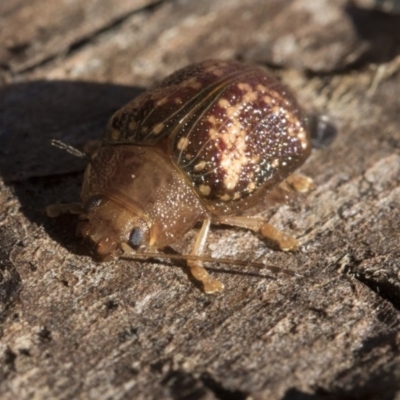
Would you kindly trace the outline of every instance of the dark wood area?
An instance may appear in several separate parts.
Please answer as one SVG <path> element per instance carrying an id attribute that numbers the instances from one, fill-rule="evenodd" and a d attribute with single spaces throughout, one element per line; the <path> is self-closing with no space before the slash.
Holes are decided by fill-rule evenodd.
<path id="1" fill-rule="evenodd" d="M 400 399 L 400 17 L 395 8 L 372 9 L 374 1 L 245 0 L 158 1 L 154 0 L 90 0 L 86 1 L 10 0 L 0 2 L 0 397 L 7 400 L 16 399 L 258 399 L 305 400 L 318 399 Z M 212 229 L 207 246 L 207 255 L 257 261 L 297 271 L 297 277 L 229 265 L 207 264 L 211 272 L 226 284 L 223 294 L 205 295 L 189 278 L 182 263 L 154 260 L 150 262 L 128 261 L 97 263 L 75 235 L 77 216 L 65 215 L 57 219 L 47 219 L 43 208 L 52 203 L 78 201 L 85 163 L 49 145 L 56 138 L 83 150 L 101 137 L 108 118 L 122 105 L 176 69 L 206 58 L 236 59 L 266 65 L 295 92 L 307 111 L 328 114 L 338 127 L 338 137 L 328 148 L 315 150 L 301 171 L 314 179 L 317 189 L 283 205 L 275 205 L 259 213 L 276 226 L 299 238 L 302 247 L 295 253 L 276 252 L 257 236 L 242 229 Z M 174 250 L 187 254 L 196 231 L 192 232 Z"/>

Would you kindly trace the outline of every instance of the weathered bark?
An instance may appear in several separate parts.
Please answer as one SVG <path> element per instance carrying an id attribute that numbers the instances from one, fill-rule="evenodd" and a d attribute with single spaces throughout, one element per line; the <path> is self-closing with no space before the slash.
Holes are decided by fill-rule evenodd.
<path id="1" fill-rule="evenodd" d="M 0 277 L 1 332 L 0 345 L 0 397 L 4 399 L 50 398 L 221 399 L 389 399 L 400 398 L 400 283 L 400 132 L 399 17 L 349 5 L 348 1 L 312 2 L 308 0 L 188 1 L 112 1 L 71 2 L 35 0 L 26 5 L 21 0 L 0 4 L 0 27 L 2 39 L 0 50 Z M 190 281 L 181 264 L 162 262 L 95 262 L 74 235 L 77 217 L 66 215 L 52 221 L 43 214 L 44 206 L 58 202 L 78 201 L 84 163 L 48 145 L 52 137 L 82 148 L 100 137 L 107 120 L 114 111 L 151 84 L 187 63 L 213 57 L 243 59 L 267 65 L 295 91 L 307 110 L 328 113 L 338 126 L 338 138 L 329 148 L 315 151 L 301 170 L 315 180 L 318 188 L 289 205 L 276 206 L 261 213 L 274 224 L 301 239 L 302 247 L 297 253 L 276 252 L 248 231 L 215 228 L 209 236 L 208 254 L 258 261 L 298 271 L 299 277 L 274 276 L 266 270 L 210 265 L 211 271 L 225 283 L 225 293 L 215 296 L 205 295 Z M 176 250 L 187 253 L 194 235 L 193 231 Z"/>

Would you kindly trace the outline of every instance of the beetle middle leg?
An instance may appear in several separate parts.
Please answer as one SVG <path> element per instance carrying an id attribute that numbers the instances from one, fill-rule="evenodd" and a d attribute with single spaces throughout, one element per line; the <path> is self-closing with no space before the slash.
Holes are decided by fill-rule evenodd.
<path id="1" fill-rule="evenodd" d="M 276 244 L 279 249 L 285 251 L 294 251 L 298 249 L 298 241 L 291 236 L 284 233 L 265 221 L 264 219 L 258 218 L 254 218 L 246 216 L 221 216 L 214 220 L 213 219 L 213 223 L 224 224 L 238 227 L 248 229 L 261 234 L 261 235 L 275 244 Z"/>

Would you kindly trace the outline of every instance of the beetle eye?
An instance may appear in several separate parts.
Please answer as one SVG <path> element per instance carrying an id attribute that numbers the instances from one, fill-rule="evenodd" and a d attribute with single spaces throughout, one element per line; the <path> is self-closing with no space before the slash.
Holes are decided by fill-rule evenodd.
<path id="1" fill-rule="evenodd" d="M 139 247 L 141 243 L 143 238 L 143 234 L 141 230 L 138 228 L 134 228 L 131 233 L 129 238 L 128 243 L 131 247 L 135 249 Z"/>
<path id="2" fill-rule="evenodd" d="M 94 195 L 96 196 L 92 196 L 84 205 L 84 210 L 86 214 L 87 214 L 93 211 L 93 210 L 101 205 L 104 199 L 104 197 L 100 195 Z"/>

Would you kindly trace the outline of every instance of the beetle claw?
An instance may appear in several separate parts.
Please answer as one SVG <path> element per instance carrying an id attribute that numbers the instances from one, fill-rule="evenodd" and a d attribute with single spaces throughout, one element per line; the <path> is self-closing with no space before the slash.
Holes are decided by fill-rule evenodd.
<path id="1" fill-rule="evenodd" d="M 224 289 L 224 285 L 219 281 L 211 277 L 208 273 L 205 268 L 191 262 L 187 262 L 190 269 L 190 272 L 193 278 L 202 283 L 204 292 L 208 294 L 216 293 L 221 291 Z"/>
<path id="2" fill-rule="evenodd" d="M 69 213 L 72 214 L 81 214 L 84 212 L 80 203 L 71 203 L 69 204 L 54 204 L 50 205 L 45 208 L 46 215 L 51 218 L 55 218 L 60 216 L 60 215 Z"/>

